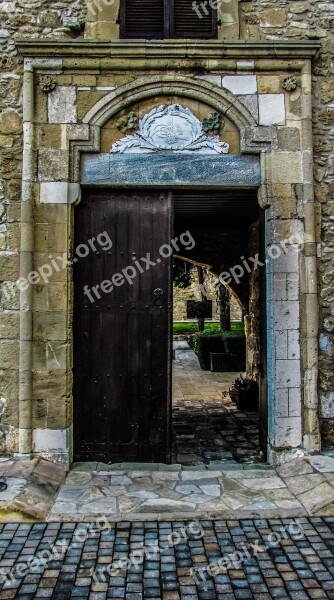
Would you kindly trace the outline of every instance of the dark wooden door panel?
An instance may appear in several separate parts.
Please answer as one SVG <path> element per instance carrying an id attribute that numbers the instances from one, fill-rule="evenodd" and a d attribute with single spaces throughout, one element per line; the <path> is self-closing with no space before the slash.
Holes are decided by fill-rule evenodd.
<path id="1" fill-rule="evenodd" d="M 160 247 L 171 242 L 172 194 L 155 192 L 112 192 L 101 190 L 86 192 L 81 204 L 75 209 L 75 248 L 106 231 L 113 245 L 107 250 L 95 243 L 95 250 L 74 264 L 74 422 L 75 460 L 128 461 L 168 461 L 170 440 L 171 330 L 172 306 L 171 259 L 159 256 Z M 130 266 L 129 273 L 133 278 L 119 286 L 115 285 L 110 293 L 103 293 L 99 287 L 96 295 L 92 289 Z M 148 266 L 141 258 L 150 259 L 157 264 Z M 90 298 L 83 293 L 86 285 L 90 291 Z M 155 289 L 161 291 L 157 303 Z"/>

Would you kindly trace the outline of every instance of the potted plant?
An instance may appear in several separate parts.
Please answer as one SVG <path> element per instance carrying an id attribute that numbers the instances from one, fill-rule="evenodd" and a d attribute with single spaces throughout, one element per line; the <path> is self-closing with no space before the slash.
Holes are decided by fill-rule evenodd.
<path id="1" fill-rule="evenodd" d="M 237 405 L 240 410 L 245 411 L 258 411 L 258 383 L 254 380 L 240 375 L 240 378 L 237 378 L 229 392 L 231 398 Z"/>

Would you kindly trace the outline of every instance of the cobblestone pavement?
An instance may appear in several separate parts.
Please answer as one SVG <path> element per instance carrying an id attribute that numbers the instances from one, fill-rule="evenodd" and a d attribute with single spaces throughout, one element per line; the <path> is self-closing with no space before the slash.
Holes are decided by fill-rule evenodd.
<path id="1" fill-rule="evenodd" d="M 197 357 L 186 342 L 173 342 L 176 358 L 173 362 L 173 458 L 174 462 L 186 465 L 208 464 L 213 460 L 232 463 L 258 463 L 262 461 L 262 456 L 259 446 L 259 413 L 241 412 L 226 394 L 239 373 L 216 373 L 202 370 L 199 365 Z"/>
<path id="2" fill-rule="evenodd" d="M 17 598 L 23 600 L 37 598 L 102 600 L 109 598 L 132 600 L 158 599 L 167 600 L 230 600 L 234 599 L 281 600 L 334 599 L 334 518 L 302 518 L 297 523 L 292 519 L 218 521 L 204 520 L 196 525 L 182 522 L 127 522 L 93 527 L 85 534 L 83 523 L 13 524 L 0 525 L 0 568 L 7 577 L 1 584 L 0 599 Z M 118 572 L 116 562 L 131 557 L 138 558 L 124 564 Z M 57 556 L 52 549 L 58 540 L 64 550 Z M 151 553 L 141 562 L 139 558 L 142 547 Z M 34 557 L 35 561 L 28 570 L 26 562 Z M 156 544 L 160 550 L 152 551 L 152 544 Z"/>

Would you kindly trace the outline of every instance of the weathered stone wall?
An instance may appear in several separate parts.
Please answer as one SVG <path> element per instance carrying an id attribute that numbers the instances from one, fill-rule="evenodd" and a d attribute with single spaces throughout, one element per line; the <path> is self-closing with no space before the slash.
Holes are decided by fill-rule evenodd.
<path id="1" fill-rule="evenodd" d="M 22 60 L 17 54 L 14 43 L 16 37 L 74 39 L 84 36 L 82 26 L 86 19 L 85 0 L 67 0 L 61 3 L 48 0 L 2 2 L 0 9 L 0 275 L 1 290 L 0 311 L 0 451 L 6 448 L 8 452 L 17 451 L 18 403 L 19 329 L 19 299 L 18 288 L 9 285 L 19 277 L 19 257 L 21 206 L 22 135 Z M 320 320 L 320 392 L 323 441 L 325 445 L 334 445 L 334 268 L 333 263 L 334 241 L 334 149 L 334 5 L 332 0 L 253 0 L 239 3 L 240 31 L 241 39 L 246 41 L 267 40 L 319 40 L 323 48 L 313 63 L 313 134 L 315 157 L 314 181 L 318 216 L 317 227 Z M 44 391 L 35 403 L 35 417 L 41 428 L 45 426 L 52 427 L 53 411 L 58 412 L 59 399 L 64 392 L 64 428 L 69 421 L 67 397 L 68 389 L 58 388 L 55 394 L 54 409 L 45 406 Z M 260 94 L 277 94 L 281 92 L 282 77 L 265 73 L 256 77 Z M 50 123 L 45 127 L 39 126 L 38 141 L 44 140 L 46 148 L 55 150 L 61 148 L 60 130 Z M 282 216 L 291 199 L 291 191 L 296 195 L 296 216 L 302 203 L 298 202 L 297 185 L 276 185 L 277 196 Z M 59 75 L 57 88 L 72 84 L 83 87 L 91 85 L 88 75 L 84 76 L 74 73 Z M 58 215 L 53 219 L 59 224 L 62 220 L 58 213 L 67 211 L 67 207 L 48 208 L 47 218 L 43 206 L 37 208 L 36 223 L 45 226 L 52 223 L 52 209 Z M 291 153 L 298 149 L 298 132 L 290 129 L 288 136 L 281 128 L 279 144 Z M 40 89 L 36 97 L 36 109 L 42 124 L 45 120 L 47 98 Z M 292 94 L 289 107 L 291 120 L 296 120 L 296 130 L 301 101 L 298 92 Z M 62 281 L 54 281 L 56 299 L 46 299 L 58 309 L 68 300 L 61 292 Z M 45 248 L 47 253 L 65 249 L 65 240 L 60 240 L 56 248 L 52 240 L 53 231 Z M 44 365 L 50 381 L 50 369 L 62 361 L 49 350 L 49 361 Z M 80 90 L 82 106 L 77 105 L 79 121 L 87 109 L 85 91 Z M 97 81 L 93 74 L 92 79 L 101 87 L 114 84 L 100 75 Z M 255 102 L 253 98 L 244 93 L 244 104 Z M 54 323 L 50 323 L 51 335 L 58 336 Z M 286 219 L 292 218 L 291 209 L 287 208 Z M 121 84 L 123 75 L 119 72 L 117 84 Z M 37 238 L 44 237 L 40 230 L 36 232 Z M 59 374 L 55 369 L 55 380 L 60 381 Z M 59 352 L 65 351 L 60 339 Z M 35 357 L 38 364 L 38 343 Z M 101 97 L 104 92 L 95 91 Z"/>
<path id="2" fill-rule="evenodd" d="M 325 446 L 334 445 L 334 265 L 334 222 L 333 218 L 334 208 L 334 4 L 332 0 L 311 0 L 307 1 L 289 0 L 254 0 L 240 3 L 240 30 L 242 39 L 251 41 L 262 40 L 302 39 L 320 41 L 322 49 L 313 63 L 313 88 L 312 92 L 313 114 L 314 170 L 316 207 L 318 214 L 317 242 L 320 319 L 320 338 L 319 342 L 320 356 L 319 368 L 320 412 L 322 419 L 322 439 Z M 269 93 L 274 91 L 269 79 L 267 83 Z M 295 104 L 299 103 L 296 97 Z"/>
<path id="3" fill-rule="evenodd" d="M 201 301 L 201 295 L 196 271 L 192 271 L 191 277 L 192 281 L 191 285 L 185 289 L 174 286 L 173 291 L 173 317 L 174 321 L 181 321 L 187 319 L 187 301 L 192 300 Z M 212 302 L 212 320 L 219 320 L 220 310 L 217 300 L 215 289 L 215 279 L 210 275 L 205 277 L 205 288 L 208 300 Z M 230 301 L 230 312 L 232 321 L 242 321 L 242 312 L 240 307 L 234 296 L 231 296 Z"/>
<path id="4" fill-rule="evenodd" d="M 20 260 L 19 255 L 20 243 L 22 157 L 22 105 L 23 61 L 15 47 L 15 40 L 19 37 L 40 38 L 73 39 L 82 37 L 86 14 L 85 0 L 66 0 L 62 2 L 55 2 L 51 0 L 23 0 L 22 2 L 12 1 L 3 1 L 0 5 L 0 452 L 18 452 L 18 440 L 17 436 L 19 415 L 18 404 L 19 330 L 19 290 L 14 284 L 20 274 Z M 44 426 L 48 415 L 49 427 L 54 419 L 52 415 L 62 410 L 56 401 L 47 409 L 45 405 L 45 388 L 43 392 L 44 401 L 37 401 L 34 410 L 39 426 Z M 60 291 L 54 302 L 58 306 L 65 301 Z"/>

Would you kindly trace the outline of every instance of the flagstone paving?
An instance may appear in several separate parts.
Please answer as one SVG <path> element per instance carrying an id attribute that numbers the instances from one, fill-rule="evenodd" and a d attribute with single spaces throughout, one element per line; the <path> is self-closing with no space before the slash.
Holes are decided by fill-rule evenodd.
<path id="1" fill-rule="evenodd" d="M 175 357 L 173 364 L 173 462 L 189 465 L 208 464 L 213 460 L 232 463 L 261 463 L 263 459 L 259 446 L 259 417 L 258 413 L 240 411 L 228 395 L 228 391 L 239 373 L 225 373 L 205 371 L 200 368 L 197 357 L 186 342 L 174 341 Z"/>
<path id="2" fill-rule="evenodd" d="M 0 599 L 30 600 L 37 598 L 92 600 L 118 599 L 133 600 L 240 600 L 246 599 L 267 600 L 276 599 L 285 600 L 334 599 L 334 517 L 296 519 L 248 519 L 236 520 L 166 521 L 108 523 L 104 520 L 88 523 L 57 522 L 36 524 L 0 524 Z"/>
<path id="3" fill-rule="evenodd" d="M 12 459 L 3 459 L 0 463 L 0 478 L 9 486 L 4 492 L 0 492 L 0 522 L 26 519 L 67 521 L 90 520 L 101 514 L 106 515 L 110 521 L 138 521 L 183 519 L 192 517 L 205 518 L 239 518 L 284 517 L 312 515 L 325 516 L 334 514 L 334 458 L 328 455 L 320 455 L 296 460 L 275 469 L 266 465 L 234 465 L 216 462 L 202 468 L 177 465 L 120 464 L 110 465 L 99 463 L 76 463 L 68 473 L 61 467 L 40 459 L 29 461 L 19 461 Z"/>

